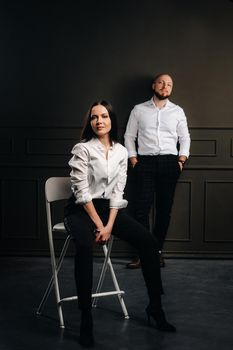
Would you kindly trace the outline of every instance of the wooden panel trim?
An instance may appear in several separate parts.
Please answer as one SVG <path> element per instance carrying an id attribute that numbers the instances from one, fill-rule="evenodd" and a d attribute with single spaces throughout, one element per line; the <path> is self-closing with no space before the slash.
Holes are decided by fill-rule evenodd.
<path id="1" fill-rule="evenodd" d="M 207 185 L 210 183 L 228 183 L 233 184 L 233 181 L 225 180 L 207 180 L 205 181 L 204 182 L 204 205 L 203 228 L 203 242 L 206 243 L 233 243 L 233 239 L 231 240 L 220 240 L 222 239 L 216 240 L 211 240 L 205 239 L 206 233 L 206 227 L 207 205 Z"/>
<path id="2" fill-rule="evenodd" d="M 200 154 L 196 153 L 196 154 L 191 152 L 190 156 L 191 158 L 194 157 L 217 157 L 217 140 L 215 139 L 196 139 L 192 138 L 191 140 L 191 144 L 193 144 L 193 142 L 198 142 L 196 141 L 203 142 L 213 142 L 214 144 L 214 153 L 210 154 L 212 153 L 204 153 Z"/>
<path id="3" fill-rule="evenodd" d="M 192 216 L 192 185 L 193 181 L 191 180 L 183 180 L 179 181 L 178 179 L 177 185 L 179 183 L 185 183 L 189 184 L 188 190 L 189 194 L 189 208 L 188 213 L 189 211 L 188 220 L 188 238 L 184 239 L 171 239 L 167 238 L 166 237 L 165 242 L 191 242 L 192 240 L 191 228 Z"/>
<path id="4" fill-rule="evenodd" d="M 231 138 L 231 142 L 230 151 L 230 157 L 233 157 L 233 138 Z"/>

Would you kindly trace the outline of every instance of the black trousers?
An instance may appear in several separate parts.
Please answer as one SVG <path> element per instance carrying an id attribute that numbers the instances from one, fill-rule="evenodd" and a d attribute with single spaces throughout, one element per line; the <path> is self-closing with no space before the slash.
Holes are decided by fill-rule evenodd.
<path id="1" fill-rule="evenodd" d="M 159 250 L 162 250 L 166 234 L 169 226 L 176 184 L 181 171 L 178 162 L 177 156 L 173 155 L 160 155 L 156 156 L 138 156 L 138 162 L 134 168 L 133 171 L 136 177 L 135 202 L 135 218 L 148 230 L 150 230 L 149 219 L 150 211 L 155 197 L 155 210 L 154 227 L 152 231 L 158 242 L 159 246 Z"/>
<path id="2" fill-rule="evenodd" d="M 143 226 L 131 217 L 125 213 L 124 209 L 119 210 L 113 227 L 112 234 L 126 241 L 137 249 L 141 260 L 143 274 L 148 293 L 150 306 L 156 310 L 161 308 L 161 300 L 162 286 L 159 262 L 158 245 L 156 240 L 150 232 Z M 76 250 L 75 261 L 75 277 L 79 306 L 81 310 L 91 308 L 92 281 L 93 277 L 93 246 L 95 225 L 85 211 L 82 206 L 69 204 L 65 213 L 65 225 L 74 238 Z M 104 224 L 107 223 L 109 211 L 109 201 L 104 199 L 94 199 L 93 202 L 96 209 Z"/>

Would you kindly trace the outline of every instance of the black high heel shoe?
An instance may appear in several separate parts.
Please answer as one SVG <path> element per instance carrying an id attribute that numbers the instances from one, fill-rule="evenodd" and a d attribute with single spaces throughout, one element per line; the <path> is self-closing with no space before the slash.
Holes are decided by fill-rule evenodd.
<path id="1" fill-rule="evenodd" d="M 157 329 L 164 332 L 176 332 L 176 329 L 172 324 L 168 323 L 165 317 L 164 311 L 162 309 L 158 311 L 152 311 L 148 306 L 146 309 L 148 325 L 150 326 L 151 324 L 151 318 L 155 321 Z"/>
<path id="2" fill-rule="evenodd" d="M 93 323 L 91 310 L 83 310 L 81 315 L 80 332 L 79 341 L 80 345 L 86 348 L 89 348 L 94 346 L 93 326 Z"/>

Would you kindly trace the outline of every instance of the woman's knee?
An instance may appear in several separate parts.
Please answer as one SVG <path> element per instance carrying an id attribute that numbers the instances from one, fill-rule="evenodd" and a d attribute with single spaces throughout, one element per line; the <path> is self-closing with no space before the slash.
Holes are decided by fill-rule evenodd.
<path id="1" fill-rule="evenodd" d="M 77 252 L 78 251 L 82 253 L 82 254 L 87 253 L 91 253 L 92 255 L 93 249 L 93 239 L 89 237 L 89 238 L 81 236 L 76 236 L 74 239 L 75 247 Z"/>

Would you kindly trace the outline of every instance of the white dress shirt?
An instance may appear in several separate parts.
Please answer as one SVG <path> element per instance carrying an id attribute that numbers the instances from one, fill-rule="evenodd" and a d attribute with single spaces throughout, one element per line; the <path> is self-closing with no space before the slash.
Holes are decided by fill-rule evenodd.
<path id="1" fill-rule="evenodd" d="M 82 142 L 75 145 L 72 150 L 73 155 L 69 162 L 70 167 L 72 168 L 71 175 L 72 190 L 75 196 L 77 204 L 84 204 L 91 201 L 93 199 L 99 198 L 110 199 L 110 208 L 118 208 L 118 209 L 126 207 L 128 203 L 127 200 L 123 199 L 123 195 L 127 177 L 128 153 L 125 147 L 118 143 L 113 143 L 112 147 L 109 149 L 107 160 L 105 153 L 106 151 L 104 145 L 100 142 L 98 138 L 93 138 L 87 142 Z"/>
<path id="2" fill-rule="evenodd" d="M 178 155 L 177 142 L 180 144 L 179 155 L 183 155 L 189 158 L 190 141 L 190 137 L 188 129 L 186 117 L 182 108 L 168 100 L 165 106 L 160 109 L 156 106 L 152 97 L 152 99 L 141 104 L 136 105 L 131 112 L 124 137 L 125 137 L 125 145 L 128 151 L 129 157 L 137 156 L 135 141 L 137 138 L 138 146 L 138 155 L 165 155 L 169 154 Z"/>

